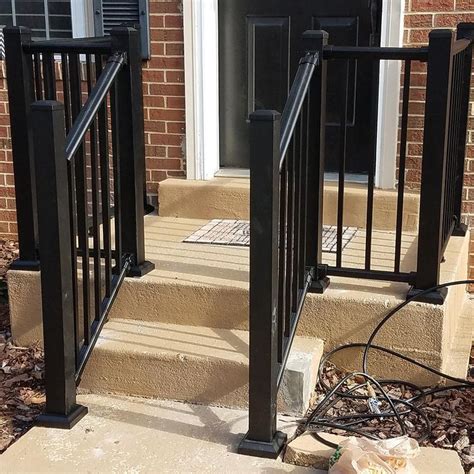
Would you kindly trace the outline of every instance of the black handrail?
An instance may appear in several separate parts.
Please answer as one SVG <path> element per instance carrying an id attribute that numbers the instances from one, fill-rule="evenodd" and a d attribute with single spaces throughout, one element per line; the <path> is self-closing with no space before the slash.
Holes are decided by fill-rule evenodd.
<path id="1" fill-rule="evenodd" d="M 70 161 L 81 145 L 83 139 L 108 93 L 109 93 L 116 77 L 124 63 L 125 59 L 124 53 L 115 52 L 108 60 L 101 75 L 74 123 L 67 137 L 66 144 L 66 159 Z"/>
<path id="2" fill-rule="evenodd" d="M 300 60 L 300 64 L 281 118 L 281 133 L 280 152 L 281 154 L 280 167 L 281 172 L 286 156 L 303 104 L 307 97 L 309 87 L 316 67 L 319 61 L 319 53 L 315 52 L 309 52 Z"/>
<path id="3" fill-rule="evenodd" d="M 327 46 L 324 50 L 324 60 L 343 59 L 363 59 L 386 60 L 412 60 L 426 62 L 428 58 L 428 47 L 410 48 L 380 47 L 359 47 L 337 46 Z"/>
<path id="4" fill-rule="evenodd" d="M 99 54 L 110 54 L 112 51 L 112 43 L 110 37 L 98 37 L 96 38 L 59 39 L 49 40 L 36 40 L 24 45 L 24 51 L 28 53 L 56 53 Z"/>

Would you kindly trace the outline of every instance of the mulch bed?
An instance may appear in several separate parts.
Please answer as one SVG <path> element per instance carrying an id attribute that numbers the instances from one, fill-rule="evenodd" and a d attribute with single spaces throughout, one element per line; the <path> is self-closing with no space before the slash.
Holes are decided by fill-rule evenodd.
<path id="1" fill-rule="evenodd" d="M 11 339 L 7 292 L 6 272 L 9 265 L 18 255 L 17 244 L 13 241 L 0 239 L 0 454 L 4 451 L 16 440 L 31 428 L 36 417 L 43 411 L 45 402 L 44 387 L 44 362 L 42 350 L 38 347 L 25 348 L 14 346 Z"/>
<path id="2" fill-rule="evenodd" d="M 430 438 L 419 444 L 423 446 L 456 450 L 467 473 L 474 467 L 474 390 L 454 390 L 427 396 L 421 406 L 432 426 Z M 392 419 L 377 420 L 373 419 L 361 426 L 361 430 L 382 439 L 396 437 L 401 435 L 398 424 Z M 367 413 L 367 406 L 365 401 L 359 400 L 341 399 L 327 413 L 327 418 L 350 415 L 356 413 Z M 424 424 L 415 412 L 403 418 L 409 430 L 409 436 L 418 440 L 423 431 Z M 327 386 L 333 387 L 347 374 L 340 371 L 331 364 L 327 364 L 323 373 L 323 380 Z M 402 399 L 408 399 L 417 394 L 406 387 L 387 385 L 383 387 L 391 397 Z M 314 409 L 326 393 L 318 385 L 313 404 Z M 337 429 L 327 429 L 327 432 L 339 435 L 349 435 L 345 431 Z M 381 411 L 390 411 L 387 404 L 382 404 Z M 359 384 L 364 383 L 364 379 L 359 380 L 355 379 L 352 383 Z M 365 389 L 359 393 L 366 396 Z"/>

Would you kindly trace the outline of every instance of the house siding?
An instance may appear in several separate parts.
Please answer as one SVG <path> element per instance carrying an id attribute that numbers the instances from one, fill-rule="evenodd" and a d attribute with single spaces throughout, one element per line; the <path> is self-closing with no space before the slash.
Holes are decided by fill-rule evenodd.
<path id="1" fill-rule="evenodd" d="M 150 0 L 151 60 L 144 64 L 143 77 L 147 179 L 148 194 L 156 199 L 159 182 L 169 177 L 185 177 L 185 101 L 184 76 L 183 9 L 181 0 Z M 469 21 L 474 22 L 474 0 L 407 0 L 405 22 L 405 45 L 416 46 L 426 44 L 429 31 L 434 28 L 451 28 L 460 22 Z M 4 63 L 0 61 L 0 235 L 9 238 L 15 238 L 17 233 L 13 173 L 6 84 Z M 419 188 L 423 129 L 423 86 L 427 75 L 422 64 L 414 69 L 412 101 L 410 111 L 410 125 L 407 167 L 407 181 L 412 188 Z M 465 221 L 474 229 L 474 102 L 471 108 L 466 169 L 464 210 Z M 471 241 L 470 276 L 474 279 L 474 232 Z"/>

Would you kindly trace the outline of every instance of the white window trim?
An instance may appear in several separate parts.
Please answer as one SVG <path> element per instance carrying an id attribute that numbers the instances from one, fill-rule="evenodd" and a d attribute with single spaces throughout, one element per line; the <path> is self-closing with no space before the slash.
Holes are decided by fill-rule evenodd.
<path id="1" fill-rule="evenodd" d="M 213 178 L 220 168 L 219 151 L 219 129 L 218 12 L 218 0 L 183 0 L 184 10 L 185 80 L 186 110 L 186 154 L 187 178 L 193 180 L 208 180 Z M 376 187 L 387 189 L 394 189 L 396 182 L 396 160 L 398 136 L 400 78 L 401 66 L 400 61 L 382 61 L 379 94 L 380 103 L 378 129 Z M 404 0 L 388 0 L 383 2 L 381 45 L 397 47 L 403 45 L 403 30 Z"/>

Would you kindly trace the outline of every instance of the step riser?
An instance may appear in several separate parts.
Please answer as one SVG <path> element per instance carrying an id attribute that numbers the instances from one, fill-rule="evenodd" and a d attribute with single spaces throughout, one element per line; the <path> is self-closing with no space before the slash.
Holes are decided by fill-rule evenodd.
<path id="1" fill-rule="evenodd" d="M 181 357 L 164 359 L 148 356 L 133 356 L 105 351 L 96 351 L 90 360 L 80 384 L 80 389 L 94 393 L 113 393 L 133 396 L 180 401 L 233 408 L 248 408 L 248 366 L 239 364 Z M 285 374 L 278 398 L 278 413 L 300 416 L 305 414 L 316 384 L 317 362 L 311 366 L 312 376 L 294 372 Z"/>
<path id="2" fill-rule="evenodd" d="M 215 330 L 165 324 L 142 323 L 138 321 L 118 320 L 107 324 L 90 359 L 79 388 L 97 393 L 103 392 L 192 402 L 196 403 L 239 408 L 245 408 L 248 404 L 248 333 L 243 331 Z M 317 372 L 323 349 L 322 341 L 296 337 L 293 350 L 290 355 L 279 393 L 279 410 L 283 413 L 303 415 L 307 409 L 316 383 Z"/>
<path id="3" fill-rule="evenodd" d="M 197 219 L 249 219 L 249 181 L 244 179 L 226 179 L 221 178 L 211 181 L 190 181 L 175 179 L 169 179 L 160 184 L 159 195 L 159 214 L 163 217 L 173 217 Z M 345 192 L 345 217 L 344 225 L 365 228 L 367 215 L 367 195 L 366 186 L 351 184 L 347 184 Z M 374 229 L 391 231 L 396 227 L 397 209 L 397 193 L 393 191 L 376 190 L 374 198 Z M 419 204 L 419 196 L 415 194 L 407 194 L 404 201 L 403 226 L 405 232 L 416 232 L 418 228 Z M 338 190 L 336 185 L 330 183 L 325 187 L 324 204 L 324 225 L 337 225 Z"/>

